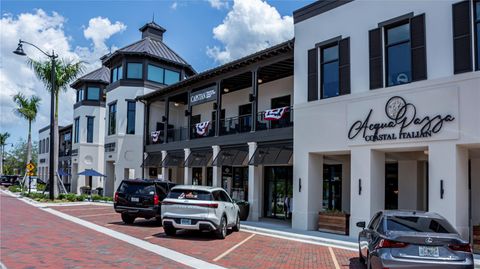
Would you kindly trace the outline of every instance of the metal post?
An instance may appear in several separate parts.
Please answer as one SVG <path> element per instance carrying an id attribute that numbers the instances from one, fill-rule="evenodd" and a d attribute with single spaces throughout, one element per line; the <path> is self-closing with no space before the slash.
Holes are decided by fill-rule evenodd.
<path id="1" fill-rule="evenodd" d="M 49 168 L 49 196 L 50 200 L 54 200 L 54 162 L 54 143 L 56 136 L 54 130 L 54 125 L 55 103 L 55 87 L 56 82 L 55 67 L 55 56 L 54 51 L 52 51 L 51 60 L 51 85 L 52 83 L 51 93 L 50 126 L 50 137 Z"/>

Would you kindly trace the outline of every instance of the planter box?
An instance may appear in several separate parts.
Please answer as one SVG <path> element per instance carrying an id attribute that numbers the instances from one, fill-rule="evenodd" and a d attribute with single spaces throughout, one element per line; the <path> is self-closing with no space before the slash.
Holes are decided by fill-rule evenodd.
<path id="1" fill-rule="evenodd" d="M 473 226 L 473 252 L 477 254 L 480 254 L 480 225 L 475 225 L 477 226 Z"/>
<path id="2" fill-rule="evenodd" d="M 326 232 L 345 235 L 349 235 L 349 219 L 350 215 L 348 214 L 339 213 L 323 212 L 319 212 L 318 226 L 319 226 L 318 230 L 322 232 Z"/>

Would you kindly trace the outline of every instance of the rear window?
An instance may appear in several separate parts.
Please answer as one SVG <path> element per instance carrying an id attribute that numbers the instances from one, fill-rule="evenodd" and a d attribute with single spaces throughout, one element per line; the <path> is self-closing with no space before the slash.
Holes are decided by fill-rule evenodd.
<path id="1" fill-rule="evenodd" d="M 196 200 L 213 201 L 212 196 L 210 192 L 206 191 L 198 190 L 178 189 L 173 189 L 175 190 L 171 190 L 167 197 L 169 198 L 176 199 L 183 199 Z"/>
<path id="2" fill-rule="evenodd" d="M 418 232 L 437 233 L 456 233 L 455 229 L 446 221 L 442 219 L 425 217 L 409 216 L 387 216 L 387 230 L 392 231 Z"/>
<path id="3" fill-rule="evenodd" d="M 155 187 L 153 183 L 151 184 L 140 183 L 130 182 L 122 182 L 121 186 L 119 188 L 118 192 L 126 194 L 139 195 L 154 195 L 155 193 Z"/>

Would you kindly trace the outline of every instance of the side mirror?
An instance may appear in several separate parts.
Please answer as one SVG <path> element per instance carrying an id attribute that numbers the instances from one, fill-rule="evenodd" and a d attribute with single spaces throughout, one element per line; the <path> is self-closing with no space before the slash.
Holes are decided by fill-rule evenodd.
<path id="1" fill-rule="evenodd" d="M 356 226 L 360 228 L 365 229 L 366 225 L 366 222 L 364 221 L 359 221 L 361 222 L 357 222 L 356 225 Z"/>

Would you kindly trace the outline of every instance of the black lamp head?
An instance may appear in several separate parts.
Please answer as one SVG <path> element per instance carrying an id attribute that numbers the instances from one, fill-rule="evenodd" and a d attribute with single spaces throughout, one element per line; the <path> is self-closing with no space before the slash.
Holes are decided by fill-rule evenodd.
<path id="1" fill-rule="evenodd" d="M 22 45 L 21 41 L 19 41 L 17 49 L 14 51 L 12 52 L 15 54 L 22 56 L 26 56 L 26 54 L 23 49 L 23 43 Z"/>

